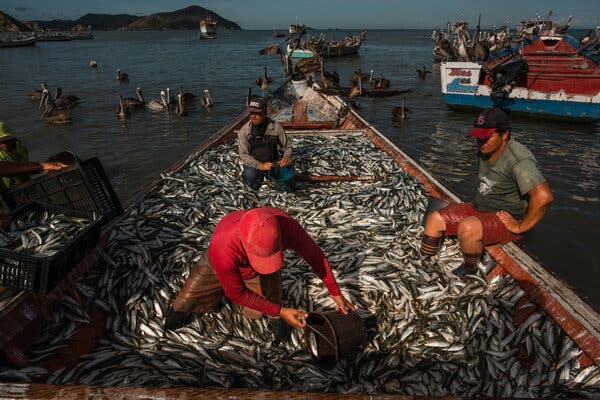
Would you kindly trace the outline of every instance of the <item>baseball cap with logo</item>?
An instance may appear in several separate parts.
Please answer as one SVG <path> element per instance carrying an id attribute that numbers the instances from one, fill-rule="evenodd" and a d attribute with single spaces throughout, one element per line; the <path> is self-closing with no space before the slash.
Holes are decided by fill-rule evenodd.
<path id="1" fill-rule="evenodd" d="M 253 113 L 260 113 L 266 111 L 267 107 L 266 99 L 258 97 L 250 100 L 246 109 L 248 112 Z"/>
<path id="2" fill-rule="evenodd" d="M 506 114 L 503 110 L 496 108 L 487 108 L 480 113 L 475 119 L 473 125 L 474 127 L 466 137 L 472 137 L 484 140 L 491 136 L 493 132 L 498 131 L 503 132 L 506 130 L 510 130 L 510 126 L 508 122 L 508 118 Z"/>
<path id="3" fill-rule="evenodd" d="M 270 211 L 268 207 L 261 207 L 247 211 L 242 217 L 240 221 L 239 229 L 241 241 L 250 263 L 254 270 L 260 274 L 270 274 L 279 270 L 283 264 L 283 250 L 281 240 L 279 224 L 275 215 Z"/>

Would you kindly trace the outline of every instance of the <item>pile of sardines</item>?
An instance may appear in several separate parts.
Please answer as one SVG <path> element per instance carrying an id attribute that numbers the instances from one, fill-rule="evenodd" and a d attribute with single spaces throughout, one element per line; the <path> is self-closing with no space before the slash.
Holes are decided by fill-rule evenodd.
<path id="1" fill-rule="evenodd" d="M 0 247 L 15 252 L 28 255 L 33 255 L 41 257 L 49 257 L 54 255 L 60 251 L 78 234 L 89 225 L 91 221 L 86 218 L 71 216 L 55 211 L 40 210 L 32 209 L 33 210 L 23 212 L 13 219 L 7 230 L 0 230 Z"/>
<path id="2" fill-rule="evenodd" d="M 293 146 L 298 170 L 313 174 L 373 176 L 371 181 L 314 183 L 302 181 L 294 193 L 279 193 L 267 184 L 255 193 L 244 186 L 235 142 L 189 158 L 186 169 L 163 176 L 159 186 L 114 228 L 101 263 L 78 284 L 79 291 L 112 314 L 107 322 L 107 333 L 95 350 L 82 358 L 77 366 L 46 373 L 46 383 L 112 386 L 117 385 L 165 387 L 242 388 L 257 390 L 440 396 L 535 397 L 591 397 L 599 395 L 600 370 L 595 366 L 579 367 L 581 351 L 547 314 L 523 298 L 526 294 L 510 276 L 496 276 L 488 281 L 485 273 L 495 266 L 489 255 L 480 263 L 480 272 L 460 279 L 451 272 L 462 263 L 457 241 L 446 239 L 438 258 L 425 262 L 418 255 L 426 197 L 423 186 L 362 136 L 331 137 L 293 137 Z M 265 319 L 245 320 L 239 307 L 224 298 L 215 311 L 200 317 L 174 332 L 164 329 L 164 316 L 192 267 L 207 248 L 213 227 L 227 212 L 268 204 L 283 209 L 300 222 L 326 253 L 343 292 L 366 322 L 368 338 L 362 349 L 330 370 L 319 369 L 310 358 L 302 331 L 296 329 L 288 341 L 276 344 Z M 334 304 L 320 280 L 300 257 L 287 251 L 283 271 L 284 296 L 291 306 L 309 310 L 333 310 Z M 59 335 L 54 325 L 44 333 L 29 356 L 42 362 L 56 348 L 66 344 L 75 325 L 86 319 L 86 310 L 75 311 L 70 301 L 55 321 L 65 326 Z M 523 307 L 536 310 L 519 325 L 512 317 Z"/>

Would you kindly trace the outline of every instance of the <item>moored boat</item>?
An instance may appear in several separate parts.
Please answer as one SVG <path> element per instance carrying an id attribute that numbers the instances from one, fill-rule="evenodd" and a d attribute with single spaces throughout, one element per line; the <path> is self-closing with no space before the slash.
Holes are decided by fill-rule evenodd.
<path id="1" fill-rule="evenodd" d="M 170 389 L 159 392 L 165 398 L 238 396 L 242 398 L 277 395 L 281 389 L 289 399 L 307 395 L 288 391 L 364 393 L 377 400 L 377 394 L 448 396 L 526 397 L 595 395 L 600 374 L 600 317 L 592 308 L 515 244 L 489 247 L 490 263 L 486 276 L 469 276 L 464 282 L 449 275 L 459 255 L 456 243 L 448 241 L 437 265 L 422 264 L 417 255 L 419 227 L 428 194 L 453 202 L 460 200 L 338 97 L 322 95 L 308 87 L 300 99 L 291 84 L 274 93 L 271 116 L 280 122 L 293 141 L 296 167 L 304 181 L 297 194 L 282 195 L 265 186 L 259 196 L 246 190 L 240 180 L 235 139 L 239 128 L 249 120 L 243 113 L 127 201 L 125 214 L 102 233 L 99 246 L 71 277 L 101 260 L 77 286 L 85 295 L 81 302 L 88 304 L 89 323 L 70 325 L 63 330 L 52 327 L 54 346 L 61 353 L 42 362 L 52 372 L 45 381 L 61 385 L 0 385 L 0 391 L 19 390 L 31 396 L 77 397 L 82 393 L 157 395 L 150 387 L 186 386 L 206 389 Z M 204 251 L 213 222 L 229 210 L 261 204 L 277 204 L 298 219 L 325 250 L 341 286 L 361 308 L 364 318 L 371 312 L 377 322 L 365 350 L 330 372 L 312 366 L 296 331 L 288 345 L 273 346 L 262 321 L 248 323 L 230 304 L 176 332 L 164 332 L 156 326 L 182 275 Z M 2 354 L 11 360 L 26 359 L 25 352 L 52 310 L 49 300 L 59 298 L 58 290 L 47 298 L 21 293 L 3 301 L 0 322 Z M 286 258 L 286 273 L 294 277 L 283 284 L 291 301 L 318 308 L 330 307 L 320 285 L 303 276 L 305 269 L 296 258 Z M 66 383 L 85 385 L 142 387 L 138 388 L 69 387 Z M 59 342 L 66 330 L 76 332 L 71 344 Z M 326 394 L 311 393 L 309 397 L 328 398 Z M 315 303 L 302 303 L 309 296 Z M 72 285 L 65 281 L 63 292 Z"/>
<path id="2" fill-rule="evenodd" d="M 290 24 L 288 28 L 290 34 L 297 34 L 302 32 L 305 30 L 310 29 L 303 24 L 299 23 L 293 23 L 295 24 Z"/>
<path id="3" fill-rule="evenodd" d="M 274 31 L 273 34 L 273 36 L 277 38 L 286 37 L 287 35 L 288 34 L 284 31 Z"/>
<path id="4" fill-rule="evenodd" d="M 71 36 L 72 40 L 89 40 L 94 38 L 94 34 L 91 32 L 79 32 L 75 33 L 72 33 Z"/>
<path id="5" fill-rule="evenodd" d="M 16 47 L 31 46 L 35 45 L 35 44 L 37 40 L 35 36 L 29 36 L 31 37 L 26 37 L 10 38 L 0 39 L 0 47 Z"/>
<path id="6" fill-rule="evenodd" d="M 521 29 L 512 43 L 506 38 L 502 48 L 491 53 L 481 61 L 474 61 L 465 47 L 466 33 L 461 37 L 463 61 L 443 61 L 440 68 L 442 91 L 446 105 L 451 108 L 475 107 L 480 108 L 493 106 L 513 111 L 557 118 L 585 121 L 600 120 L 600 59 L 594 46 L 587 46 L 566 33 L 568 25 L 558 26 L 550 20 L 542 21 L 526 21 L 521 23 Z M 474 47 L 482 48 L 481 43 L 474 40 Z"/>
<path id="7" fill-rule="evenodd" d="M 314 38 L 308 38 L 300 44 L 300 46 L 293 51 L 291 57 L 299 59 L 313 57 L 315 48 L 321 57 L 336 57 L 357 55 L 360 48 L 366 37 L 366 30 L 365 30 L 356 35 L 351 35 L 339 40 L 326 40 L 322 37 Z M 287 53 L 290 54 L 291 48 L 288 43 L 287 49 Z"/>
<path id="8" fill-rule="evenodd" d="M 198 36 L 199 39 L 215 39 L 216 37 L 217 21 L 213 18 L 208 16 L 200 21 L 200 32 Z"/>

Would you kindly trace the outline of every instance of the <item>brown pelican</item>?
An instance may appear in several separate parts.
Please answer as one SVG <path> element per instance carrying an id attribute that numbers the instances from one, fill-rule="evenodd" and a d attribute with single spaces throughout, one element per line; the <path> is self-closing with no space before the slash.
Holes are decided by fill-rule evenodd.
<path id="1" fill-rule="evenodd" d="M 274 79 L 271 77 L 267 76 L 267 67 L 263 67 L 263 74 L 262 76 L 257 78 L 255 82 L 261 89 L 263 91 L 267 90 L 270 86 Z"/>
<path id="2" fill-rule="evenodd" d="M 41 82 L 41 89 L 36 89 L 28 93 L 27 95 L 34 101 L 41 100 L 43 93 L 44 89 L 49 90 L 48 84 L 45 82 Z"/>
<path id="3" fill-rule="evenodd" d="M 326 88 L 327 87 L 339 87 L 339 76 L 338 74 L 335 70 L 331 73 L 328 72 L 323 70 L 322 75 L 323 82 Z"/>
<path id="4" fill-rule="evenodd" d="M 79 100 L 80 99 L 76 96 L 71 95 L 61 96 L 62 90 L 59 86 L 56 92 L 56 96 L 54 100 L 54 105 L 58 108 L 67 108 L 72 106 L 76 104 Z"/>
<path id="5" fill-rule="evenodd" d="M 176 100 L 175 96 L 172 96 L 170 92 L 170 88 L 166 88 L 166 99 L 168 108 L 171 109 L 171 107 L 172 109 L 174 102 L 176 107 Z"/>
<path id="6" fill-rule="evenodd" d="M 91 60 L 89 63 L 90 67 L 94 69 L 98 68 L 97 67 L 97 64 L 95 60 Z"/>
<path id="7" fill-rule="evenodd" d="M 187 113 L 184 106 L 183 95 L 180 93 L 178 93 L 177 98 L 176 114 L 181 117 L 181 116 L 185 116 L 188 114 Z"/>
<path id="8" fill-rule="evenodd" d="M 138 88 L 137 86 L 136 91 L 137 98 L 128 97 L 123 99 L 123 102 L 126 107 L 142 107 L 145 105 L 145 101 L 142 95 L 142 90 L 139 86 Z"/>
<path id="9" fill-rule="evenodd" d="M 406 108 L 406 97 L 402 97 L 402 102 L 400 107 L 394 107 L 392 111 L 393 119 L 396 121 L 404 121 L 408 118 L 406 113 L 410 111 Z"/>
<path id="10" fill-rule="evenodd" d="M 129 77 L 127 73 L 122 73 L 119 68 L 116 71 L 116 79 L 120 82 L 124 82 L 129 80 Z"/>
<path id="11" fill-rule="evenodd" d="M 56 108 L 53 104 L 48 104 L 45 109 L 42 115 L 41 114 L 41 119 L 45 119 L 49 125 L 64 125 L 69 123 L 72 121 L 72 117 L 70 113 L 64 110 L 60 110 Z"/>
<path id="12" fill-rule="evenodd" d="M 201 102 L 204 107 L 207 108 L 211 108 L 213 105 L 213 101 L 207 88 L 206 90 L 205 88 L 203 97 L 201 98 Z"/>
<path id="13" fill-rule="evenodd" d="M 179 93 L 182 94 L 183 101 L 186 103 L 190 102 L 191 101 L 195 98 L 195 95 L 189 92 L 183 92 L 183 88 L 182 85 L 179 85 Z"/>
<path id="14" fill-rule="evenodd" d="M 148 108 L 153 111 L 161 111 L 168 110 L 168 106 L 166 98 L 166 94 L 165 91 L 161 91 L 160 94 L 160 100 L 151 100 L 147 105 Z"/>
<path id="15" fill-rule="evenodd" d="M 126 118 L 130 116 L 130 109 L 124 103 L 124 99 L 122 95 L 118 95 L 119 103 L 117 110 L 117 114 L 119 118 Z"/>
<path id="16" fill-rule="evenodd" d="M 421 69 L 417 69 L 416 72 L 418 73 L 418 77 L 421 79 L 425 79 L 427 74 L 432 72 L 427 70 L 425 64 Z"/>

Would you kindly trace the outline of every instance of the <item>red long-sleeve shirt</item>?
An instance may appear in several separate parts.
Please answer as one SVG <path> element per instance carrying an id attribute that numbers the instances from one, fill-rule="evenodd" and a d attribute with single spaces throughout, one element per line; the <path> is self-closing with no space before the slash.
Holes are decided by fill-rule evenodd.
<path id="1" fill-rule="evenodd" d="M 240 238 L 239 227 L 241 218 L 249 210 L 239 210 L 231 213 L 222 218 L 216 226 L 213 233 L 208 250 L 208 260 L 214 269 L 227 297 L 235 303 L 261 312 L 268 315 L 277 316 L 280 310 L 280 305 L 267 300 L 246 287 L 243 281 L 255 277 L 257 273 L 250 264 Z M 281 238 L 283 250 L 292 249 L 308 263 L 323 282 L 332 296 L 339 295 L 340 291 L 325 255 L 317 244 L 308 234 L 300 224 L 282 210 L 275 208 L 267 207 L 277 219 L 281 230 Z"/>

